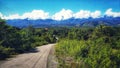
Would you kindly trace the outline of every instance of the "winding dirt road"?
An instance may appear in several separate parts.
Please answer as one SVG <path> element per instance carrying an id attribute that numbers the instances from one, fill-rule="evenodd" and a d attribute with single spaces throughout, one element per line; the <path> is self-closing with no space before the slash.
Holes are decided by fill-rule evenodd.
<path id="1" fill-rule="evenodd" d="M 32 52 L 21 54 L 13 58 L 11 58 L 3 63 L 1 65 L 0 63 L 0 68 L 47 68 L 47 61 L 49 53 L 52 48 L 55 44 L 47 44 L 49 45 L 44 45 L 36 48 L 38 49 L 34 52 Z"/>

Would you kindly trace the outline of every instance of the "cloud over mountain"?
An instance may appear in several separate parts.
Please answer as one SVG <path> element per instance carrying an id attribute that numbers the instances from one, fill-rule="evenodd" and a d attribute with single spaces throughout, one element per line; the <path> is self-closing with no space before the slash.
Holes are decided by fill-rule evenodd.
<path id="1" fill-rule="evenodd" d="M 62 10 L 56 13 L 52 16 L 52 19 L 57 20 L 61 20 L 68 19 L 72 17 L 73 17 L 73 12 L 72 11 L 68 9 L 66 10 L 67 9 L 62 9 Z"/>
<path id="2" fill-rule="evenodd" d="M 90 17 L 97 18 L 101 16 L 101 11 L 96 10 L 96 11 L 91 13 L 90 15 L 92 16 Z"/>
<path id="3" fill-rule="evenodd" d="M 27 18 L 35 20 L 38 19 L 45 19 L 49 18 L 49 13 L 42 10 L 34 10 L 31 12 L 27 12 L 20 16 L 19 14 L 15 14 L 7 16 L 2 16 L 2 18 L 7 19 L 23 19 Z M 1 13 L 0 15 L 2 15 Z"/>
<path id="4" fill-rule="evenodd" d="M 80 11 L 74 14 L 73 16 L 76 18 L 88 18 L 90 17 L 95 18 L 99 18 L 97 17 L 101 16 L 101 12 L 97 10 L 98 11 L 92 12 L 91 12 L 87 10 L 80 10 Z"/>
<path id="5" fill-rule="evenodd" d="M 28 12 L 23 14 L 21 17 L 22 18 L 37 19 L 44 19 L 49 18 L 49 13 L 42 10 L 33 10 L 32 12 Z"/>
<path id="6" fill-rule="evenodd" d="M 120 17 L 120 12 L 113 12 L 111 7 L 110 9 L 106 10 L 105 14 L 108 16 L 119 17 Z"/>
<path id="7" fill-rule="evenodd" d="M 54 14 L 50 16 L 49 13 L 50 12 L 46 12 L 43 10 L 34 10 L 30 12 L 25 12 L 23 15 L 15 14 L 7 16 L 5 16 L 1 13 L 0 12 L 0 17 L 4 19 L 26 19 L 26 18 L 34 20 L 39 19 L 48 19 L 59 20 L 63 20 L 68 19 L 73 17 L 76 18 L 90 18 L 88 17 L 97 18 L 102 17 L 103 14 L 102 14 L 100 10 L 95 10 L 97 11 L 92 12 L 88 10 L 81 10 L 75 13 L 71 10 L 69 9 L 64 9 L 60 10 L 59 12 L 57 12 Z M 105 15 L 115 17 L 120 17 L 120 12 L 113 12 L 111 8 L 109 9 L 107 9 L 104 14 Z"/>
<path id="8" fill-rule="evenodd" d="M 0 11 L 0 17 L 3 18 L 3 15 Z"/>
<path id="9" fill-rule="evenodd" d="M 14 15 L 4 16 L 3 15 L 3 19 L 21 19 L 21 16 L 18 14 L 12 14 Z"/>

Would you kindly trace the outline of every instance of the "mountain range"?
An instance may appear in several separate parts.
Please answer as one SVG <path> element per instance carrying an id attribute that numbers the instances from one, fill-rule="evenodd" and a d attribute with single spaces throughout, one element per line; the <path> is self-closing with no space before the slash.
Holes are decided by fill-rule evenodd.
<path id="1" fill-rule="evenodd" d="M 7 24 L 15 27 L 22 28 L 29 27 L 27 26 L 31 25 L 36 28 L 49 27 L 94 27 L 99 25 L 102 24 L 110 26 L 120 26 L 120 17 L 113 17 L 103 16 L 105 17 L 95 18 L 90 18 L 92 17 L 88 18 L 80 19 L 72 18 L 64 20 L 60 20 L 46 19 L 42 20 L 44 19 L 31 20 L 27 18 L 28 19 L 19 19 L 7 20 Z"/>

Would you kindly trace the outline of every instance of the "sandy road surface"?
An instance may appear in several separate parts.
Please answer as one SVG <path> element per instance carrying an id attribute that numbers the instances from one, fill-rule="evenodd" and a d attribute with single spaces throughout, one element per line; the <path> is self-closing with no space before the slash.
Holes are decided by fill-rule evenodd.
<path id="1" fill-rule="evenodd" d="M 43 46 L 37 47 L 37 51 L 36 52 L 28 53 L 21 54 L 13 58 L 11 58 L 3 63 L 1 65 L 0 63 L 0 68 L 46 68 L 47 66 L 47 59 L 50 51 L 53 45 L 56 45 L 54 44 L 47 44 L 49 45 L 45 45 Z"/>

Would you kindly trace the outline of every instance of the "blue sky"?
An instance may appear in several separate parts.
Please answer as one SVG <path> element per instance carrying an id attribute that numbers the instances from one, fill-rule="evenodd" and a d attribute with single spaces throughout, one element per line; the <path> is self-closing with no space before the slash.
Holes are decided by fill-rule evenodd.
<path id="1" fill-rule="evenodd" d="M 0 0 L 0 12 L 4 15 L 17 14 L 21 15 L 25 13 L 26 12 L 30 12 L 34 10 L 43 10 L 45 12 L 49 12 L 49 15 L 53 15 L 58 12 L 62 10 L 63 9 L 69 9 L 73 11 L 75 13 L 81 10 L 87 10 L 93 12 L 97 10 L 101 11 L 101 14 L 105 14 L 104 13 L 107 9 L 111 8 L 113 12 L 120 12 L 120 0 Z"/>
<path id="2" fill-rule="evenodd" d="M 75 12 L 76 12 L 82 9 L 85 10 L 95 11 L 96 10 L 101 10 L 103 13 L 106 9 L 111 8 L 114 10 L 112 11 L 120 11 L 120 0 L 0 0 L 0 1 L 4 4 L 0 6 L 4 6 L 2 7 L 7 6 L 2 10 L 5 10 L 5 12 L 10 13 L 8 12 L 15 13 L 23 14 L 24 12 L 28 12 L 34 10 L 32 9 L 36 9 L 40 10 L 39 9 L 49 12 L 50 14 L 54 14 L 54 13 L 59 11 L 64 8 L 65 9 L 70 9 L 74 11 Z"/>

